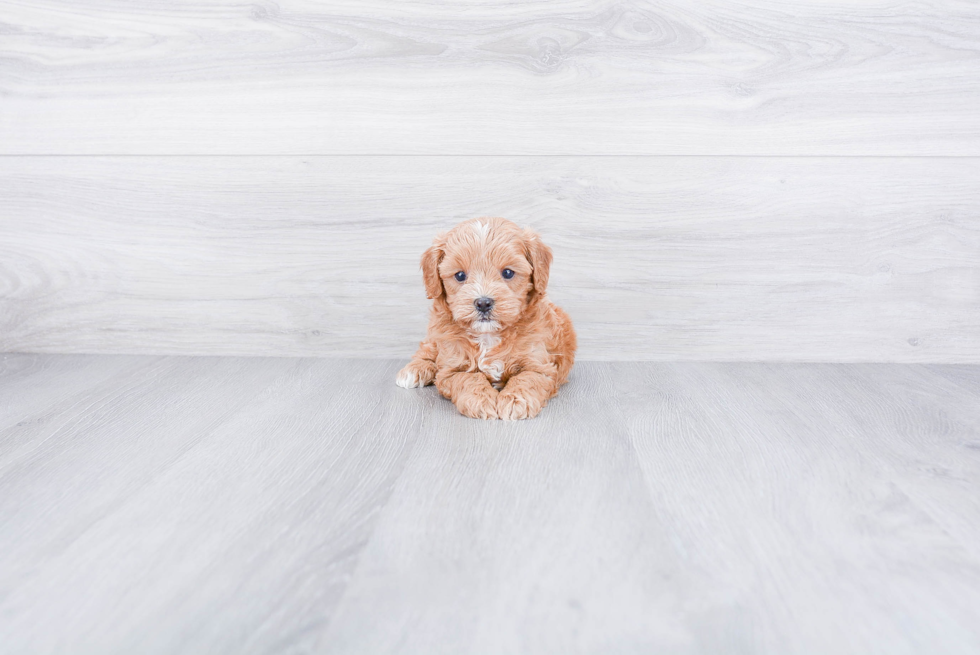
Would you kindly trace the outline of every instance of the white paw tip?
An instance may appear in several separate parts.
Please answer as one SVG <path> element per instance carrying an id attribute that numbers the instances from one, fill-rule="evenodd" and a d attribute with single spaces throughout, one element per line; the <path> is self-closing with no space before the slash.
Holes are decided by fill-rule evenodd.
<path id="1" fill-rule="evenodd" d="M 398 375 L 396 379 L 396 383 L 399 387 L 406 388 L 417 388 L 419 385 L 417 375 L 412 371 L 406 370 L 402 370 Z"/>

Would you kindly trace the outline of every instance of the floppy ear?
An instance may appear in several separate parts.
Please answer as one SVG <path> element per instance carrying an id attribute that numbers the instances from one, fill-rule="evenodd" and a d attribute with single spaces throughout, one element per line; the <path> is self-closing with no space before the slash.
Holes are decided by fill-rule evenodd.
<path id="1" fill-rule="evenodd" d="M 432 299 L 437 299 L 443 295 L 444 290 L 438 270 L 438 266 L 444 257 L 443 244 L 442 240 L 437 238 L 433 245 L 424 252 L 421 259 L 421 266 L 427 298 Z"/>
<path id="2" fill-rule="evenodd" d="M 547 287 L 551 265 L 553 257 L 552 251 L 540 238 L 538 234 L 529 229 L 525 228 L 524 233 L 526 256 L 532 267 L 531 279 L 536 292 L 543 294 Z"/>

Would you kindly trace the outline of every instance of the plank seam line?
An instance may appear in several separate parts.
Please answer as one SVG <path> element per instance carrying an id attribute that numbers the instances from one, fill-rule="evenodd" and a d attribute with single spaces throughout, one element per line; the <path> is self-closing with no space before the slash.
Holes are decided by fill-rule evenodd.
<path id="1" fill-rule="evenodd" d="M 806 155 L 726 154 L 716 155 L 694 154 L 690 155 L 670 154 L 392 154 L 370 153 L 359 154 L 287 153 L 208 153 L 176 154 L 172 153 L 148 154 L 117 153 L 97 154 L 40 154 L 24 153 L 4 154 L 0 153 L 0 158 L 12 159 L 17 158 L 260 158 L 427 158 L 560 158 L 564 159 L 609 158 L 661 159 L 674 158 L 701 159 L 722 159 L 726 158 L 739 159 L 980 159 L 980 153 L 973 155 L 853 155 L 832 154 L 826 155 Z"/>

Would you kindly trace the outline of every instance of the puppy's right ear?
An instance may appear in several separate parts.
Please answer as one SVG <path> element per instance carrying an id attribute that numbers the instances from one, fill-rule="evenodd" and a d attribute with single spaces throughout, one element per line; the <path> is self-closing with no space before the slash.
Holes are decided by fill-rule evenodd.
<path id="1" fill-rule="evenodd" d="M 421 266 L 427 298 L 432 299 L 436 299 L 440 297 L 444 294 L 444 290 L 440 276 L 439 277 L 438 267 L 444 256 L 443 244 L 442 240 L 437 238 L 433 245 L 424 252 L 421 261 Z"/>

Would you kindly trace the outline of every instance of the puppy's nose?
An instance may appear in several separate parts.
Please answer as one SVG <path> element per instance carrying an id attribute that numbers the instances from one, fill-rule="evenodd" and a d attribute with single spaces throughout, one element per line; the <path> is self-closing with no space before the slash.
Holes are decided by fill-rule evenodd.
<path id="1" fill-rule="evenodd" d="M 478 311 L 485 313 L 489 311 L 493 307 L 494 303 L 493 299 L 486 297 L 480 297 L 475 300 L 474 304 Z"/>

